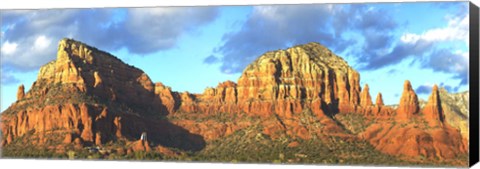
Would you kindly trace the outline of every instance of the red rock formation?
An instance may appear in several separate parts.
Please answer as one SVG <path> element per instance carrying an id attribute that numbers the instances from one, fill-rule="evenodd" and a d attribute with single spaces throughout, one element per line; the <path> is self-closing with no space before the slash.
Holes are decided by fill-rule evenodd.
<path id="1" fill-rule="evenodd" d="M 380 92 L 377 94 L 376 101 L 376 105 L 379 106 L 384 106 L 383 98 L 381 93 Z"/>
<path id="2" fill-rule="evenodd" d="M 434 129 L 430 129 L 423 126 L 408 126 L 394 125 L 388 120 L 396 112 L 390 107 L 384 106 L 381 94 L 377 96 L 376 105 L 373 105 L 367 84 L 360 93 L 359 74 L 342 59 L 326 48 L 316 43 L 296 46 L 288 49 L 265 53 L 246 68 L 236 83 L 229 81 L 221 83 L 216 88 L 207 88 L 202 94 L 180 93 L 172 92 L 171 88 L 159 83 L 154 84 L 144 72 L 123 62 L 109 54 L 75 41 L 66 39 L 60 42 L 56 60 L 41 67 L 37 80 L 26 94 L 19 88 L 18 101 L 2 113 L 0 127 L 4 135 L 3 146 L 29 133 L 35 136 L 35 143 L 42 144 L 56 139 L 51 136 L 52 131 L 66 134 L 58 138 L 60 144 L 73 144 L 77 148 L 86 145 L 101 145 L 107 142 L 117 140 L 135 140 L 141 132 L 149 132 L 155 142 L 170 147 L 181 146 L 189 150 L 199 150 L 205 142 L 227 136 L 238 130 L 254 125 L 249 121 L 236 120 L 251 116 L 258 116 L 261 120 L 261 133 L 273 139 L 285 136 L 295 139 L 310 139 L 314 137 L 333 136 L 349 140 L 358 138 L 354 135 L 350 134 L 331 117 L 338 113 L 359 113 L 381 122 L 370 126 L 361 136 L 382 152 L 412 156 L 424 155 L 429 157 L 450 158 L 467 151 L 465 144 L 456 130 L 444 125 Z M 419 109 L 417 97 L 411 86 L 410 81 L 406 81 L 395 119 L 401 122 L 407 122 L 412 118 L 423 120 L 417 116 Z M 440 102 L 437 93 L 433 92 L 427 105 L 423 112 L 427 121 L 442 122 L 443 114 L 438 106 Z M 139 140 L 126 152 L 139 151 L 151 151 L 150 146 L 146 140 Z M 164 115 L 173 115 L 177 114 L 194 117 L 190 119 L 172 120 L 174 125 L 165 120 Z M 220 118 L 204 120 L 208 116 Z M 170 138 L 175 138 L 175 142 L 171 142 Z M 221 121 L 226 118 L 232 121 Z"/>
<path id="3" fill-rule="evenodd" d="M 72 143 L 73 141 L 73 134 L 69 134 L 71 133 L 67 134 L 66 135 L 64 139 L 63 143 L 68 144 Z"/>
<path id="4" fill-rule="evenodd" d="M 64 39 L 59 42 L 57 55 L 57 59 L 41 67 L 37 79 L 30 90 L 25 96 L 27 98 L 35 98 L 29 102 L 19 103 L 20 104 L 26 104 L 39 103 L 47 97 L 55 97 L 55 100 L 69 100 L 68 96 L 62 95 L 53 96 L 47 95 L 55 92 L 80 93 L 87 96 L 94 96 L 102 100 L 113 100 L 120 104 L 131 107 L 146 109 L 156 110 L 155 106 L 150 103 L 154 99 L 153 90 L 153 84 L 146 74 L 139 69 L 126 64 L 117 58 L 107 53 L 88 46 L 82 43 L 69 39 Z M 143 110 L 137 112 L 146 112 Z"/>
<path id="5" fill-rule="evenodd" d="M 139 140 L 135 142 L 134 141 L 132 148 L 133 151 L 136 152 L 150 152 L 152 150 L 147 140 Z"/>
<path id="6" fill-rule="evenodd" d="M 227 113 L 232 113 L 239 112 L 239 109 L 237 105 L 237 92 L 236 88 L 237 84 L 231 81 L 227 81 L 219 84 L 216 88 L 206 88 L 203 94 L 199 95 L 198 98 L 199 102 L 196 104 L 199 111 L 209 114 L 214 113 L 220 112 Z"/>
<path id="7" fill-rule="evenodd" d="M 121 138 L 123 137 L 122 132 L 122 130 L 121 117 L 115 117 L 113 122 L 115 130 L 115 135 L 117 138 Z"/>
<path id="8" fill-rule="evenodd" d="M 237 84 L 234 82 L 230 81 L 226 81 L 226 82 L 221 83 L 217 86 L 216 90 L 219 92 L 217 92 L 220 98 L 224 98 L 220 101 L 222 101 L 225 103 L 236 103 L 237 101 L 237 97 L 236 88 Z"/>
<path id="9" fill-rule="evenodd" d="M 122 139 L 133 139 L 141 132 L 152 130 L 156 137 L 160 139 L 175 132 L 187 135 L 187 132 L 178 129 L 165 121 L 158 120 L 163 112 L 157 104 L 152 102 L 156 97 L 153 84 L 143 71 L 123 63 L 122 61 L 109 54 L 70 39 L 64 39 L 59 43 L 57 59 L 42 66 L 36 80 L 29 91 L 24 95 L 24 99 L 20 99 L 1 114 L 1 121 L 0 125 L 6 144 L 10 143 L 15 139 L 29 133 L 38 139 L 32 142 L 42 144 L 49 140 L 56 140 L 60 142 L 71 143 L 72 141 L 87 145 L 92 144 L 101 144 L 106 141 Z M 58 138 L 51 137 L 53 131 L 66 134 Z M 158 130 L 161 125 L 166 129 Z"/>
<path id="10" fill-rule="evenodd" d="M 402 155 L 412 157 L 417 157 L 421 155 L 428 158 L 448 159 L 464 153 L 468 152 L 468 145 L 463 142 L 461 134 L 455 129 L 448 126 L 432 129 L 427 129 L 417 125 L 418 124 L 406 124 L 405 126 L 399 125 L 394 125 L 390 122 L 385 123 L 380 123 L 374 124 L 367 129 L 361 136 L 364 139 L 369 140 L 370 143 L 376 147 L 376 149 L 382 152 L 393 155 Z"/>
<path id="11" fill-rule="evenodd" d="M 385 119 L 370 126 L 360 136 L 364 139 L 368 140 L 378 150 L 385 153 L 393 155 L 401 155 L 414 157 L 423 156 L 429 158 L 449 159 L 468 152 L 468 145 L 462 137 L 461 133 L 456 129 L 448 125 L 443 125 L 443 114 L 440 105 L 440 99 L 438 93 L 438 88 L 435 84 L 431 95 L 427 104 L 423 110 L 423 116 L 417 113 L 419 108 L 416 94 L 414 93 L 409 81 L 405 81 L 404 90 L 396 116 L 395 121 Z M 424 124 L 425 120 L 429 124 Z"/>
<path id="12" fill-rule="evenodd" d="M 167 156 L 176 156 L 180 155 L 180 153 L 173 151 L 165 147 L 161 146 L 157 146 L 155 149 L 155 151 L 159 152 Z"/>
<path id="13" fill-rule="evenodd" d="M 180 101 L 181 105 L 180 106 L 180 110 L 186 112 L 197 112 L 198 114 L 197 109 L 198 111 L 195 99 L 195 95 L 191 94 L 188 92 L 184 92 L 180 94 Z"/>
<path id="14" fill-rule="evenodd" d="M 238 100 L 247 112 L 260 113 L 268 115 L 274 112 L 284 116 L 292 116 L 293 114 L 301 112 L 304 108 L 313 107 L 311 103 L 320 97 L 328 105 L 339 108 L 340 112 L 353 112 L 355 107 L 359 102 L 359 96 L 360 90 L 358 73 L 354 70 L 342 59 L 324 47 L 316 43 L 309 43 L 309 44 L 293 47 L 286 50 L 281 50 L 264 54 L 247 67 L 238 81 Z M 273 107 L 268 109 L 257 111 L 254 107 L 258 105 L 260 107 Z M 299 100 L 306 100 L 303 104 Z"/>
<path id="15" fill-rule="evenodd" d="M 102 134 L 99 132 L 97 132 L 95 136 L 95 144 L 98 145 L 102 145 Z"/>
<path id="16" fill-rule="evenodd" d="M 19 86 L 17 93 L 17 100 L 22 100 L 24 97 L 25 96 L 24 85 L 23 84 Z"/>
<path id="17" fill-rule="evenodd" d="M 160 82 L 156 82 L 158 83 L 155 83 L 155 93 L 160 99 L 162 104 L 165 108 L 168 113 L 170 114 L 175 112 L 177 101 L 176 101 L 173 93 L 170 87 L 163 85 L 164 84 Z"/>
<path id="18" fill-rule="evenodd" d="M 379 119 L 387 119 L 391 117 L 391 116 L 395 111 L 392 107 L 384 106 L 382 97 L 381 93 L 378 93 L 375 106 L 372 102 L 370 96 L 368 93 L 368 86 L 367 84 L 361 94 L 361 107 L 357 107 L 357 113 L 359 113 L 364 115 L 368 117 L 371 117 Z"/>
<path id="19" fill-rule="evenodd" d="M 117 133 L 117 138 L 124 138 L 119 136 L 123 136 L 132 137 L 146 127 L 141 125 L 142 120 L 137 117 L 120 113 L 114 113 L 102 114 L 102 108 L 83 103 L 81 104 L 73 104 L 49 105 L 39 109 L 31 107 L 14 114 L 2 115 L 2 120 L 1 127 L 2 131 L 7 138 L 16 138 L 33 131 L 35 135 L 39 135 L 41 137 L 53 139 L 48 136 L 51 131 L 74 131 L 74 134 L 65 134 L 64 143 L 70 143 L 78 136 L 82 142 L 101 144 L 101 140 L 111 140 L 115 138 L 100 134 L 103 133 Z M 130 125 L 130 130 L 124 129 L 123 131 L 119 131 L 115 126 L 109 124 L 116 124 L 120 126 L 124 123 Z M 125 121 L 117 120 L 119 119 L 130 119 Z M 134 128 L 138 128 L 141 130 L 131 130 Z M 119 118 L 125 116 L 128 118 Z M 113 119 L 117 119 L 115 123 Z"/>
<path id="20" fill-rule="evenodd" d="M 373 105 L 371 97 L 369 92 L 369 88 L 368 84 L 365 84 L 364 88 L 361 93 L 360 96 L 360 105 L 363 106 L 369 106 Z"/>
<path id="21" fill-rule="evenodd" d="M 296 46 L 288 49 L 265 53 L 246 68 L 236 84 L 232 82 L 225 82 L 214 88 L 207 88 L 203 94 L 196 97 L 189 96 L 188 94 L 182 94 L 182 105 L 180 110 L 189 112 L 198 111 L 207 113 L 218 112 L 228 112 L 237 113 L 244 112 L 250 115 L 256 115 L 266 117 L 276 114 L 282 117 L 292 117 L 308 108 L 318 115 L 322 115 L 326 112 L 333 114 L 339 112 L 355 112 L 360 102 L 360 97 L 359 74 L 353 69 L 342 59 L 331 52 L 331 51 L 317 43 L 308 43 L 310 44 Z"/>
<path id="22" fill-rule="evenodd" d="M 374 117 L 376 118 L 385 119 L 386 119 L 390 118 L 395 112 L 395 110 L 391 107 L 385 106 L 383 102 L 383 99 L 381 93 L 378 93 L 377 96 L 375 105 L 370 107 L 362 107 L 363 110 L 366 110 L 366 113 L 363 113 Z"/>
<path id="23" fill-rule="evenodd" d="M 95 88 L 100 85 L 102 84 L 102 80 L 98 72 L 96 70 L 94 73 L 94 83 L 93 87 Z"/>
<path id="24" fill-rule="evenodd" d="M 400 101 L 399 105 L 397 110 L 396 119 L 401 121 L 404 120 L 410 120 L 413 115 L 418 114 L 420 108 L 419 107 L 418 100 L 417 96 L 415 92 L 412 88 L 410 81 L 406 80 L 404 84 L 404 88 Z"/>
<path id="25" fill-rule="evenodd" d="M 423 111 L 424 117 L 429 124 L 429 125 L 433 127 L 434 126 L 442 125 L 444 121 L 444 114 L 442 110 L 440 97 L 437 85 L 434 85 L 432 91 L 432 92 L 427 103 L 423 109 Z"/>

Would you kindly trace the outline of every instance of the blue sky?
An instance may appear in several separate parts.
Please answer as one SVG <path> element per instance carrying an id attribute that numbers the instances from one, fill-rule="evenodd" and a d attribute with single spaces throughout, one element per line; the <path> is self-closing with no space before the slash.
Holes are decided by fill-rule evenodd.
<path id="1" fill-rule="evenodd" d="M 369 83 L 371 96 L 375 99 L 377 92 L 382 92 L 384 100 L 387 104 L 397 104 L 402 91 L 404 80 L 409 79 L 421 98 L 426 100 L 434 83 L 446 88 L 451 92 L 468 91 L 468 2 L 423 2 L 417 3 L 326 4 L 307 5 L 245 6 L 176 7 L 146 8 L 61 9 L 49 10 L 1 10 L 1 110 L 3 111 L 16 100 L 16 92 L 19 85 L 24 84 L 27 91 L 36 79 L 39 67 L 56 58 L 57 43 L 63 36 L 76 39 L 111 53 L 128 63 L 145 71 L 154 82 L 162 82 L 176 91 L 188 91 L 199 94 L 207 87 L 212 87 L 225 80 L 236 81 L 245 66 L 266 51 L 284 49 L 292 45 L 313 42 L 321 43 L 343 58 L 361 74 L 361 84 Z"/>

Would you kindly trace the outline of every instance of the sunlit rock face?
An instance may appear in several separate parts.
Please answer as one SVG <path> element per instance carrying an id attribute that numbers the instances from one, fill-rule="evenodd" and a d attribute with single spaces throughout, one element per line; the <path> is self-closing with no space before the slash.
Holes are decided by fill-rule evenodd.
<path id="1" fill-rule="evenodd" d="M 411 85 L 410 81 L 406 80 L 404 84 L 404 88 L 396 114 L 396 119 L 399 121 L 403 121 L 408 120 L 415 115 L 419 113 L 420 108 L 418 98 L 416 94 Z"/>
<path id="2" fill-rule="evenodd" d="M 282 50 L 274 51 L 265 53 L 245 68 L 237 83 L 231 82 L 225 82 L 220 84 L 215 88 L 207 88 L 204 93 L 195 98 L 199 102 L 197 108 L 192 108 L 189 103 L 192 97 L 185 96 L 185 101 L 182 101 L 183 110 L 193 110 L 203 112 L 223 111 L 224 112 L 242 112 L 253 115 L 268 116 L 276 114 L 282 117 L 291 117 L 305 109 L 309 109 L 316 113 L 321 114 L 325 112 L 334 113 L 353 113 L 359 105 L 360 99 L 359 73 L 349 66 L 346 61 L 339 57 L 323 46 L 317 43 L 309 43 Z"/>
<path id="3" fill-rule="evenodd" d="M 8 144 L 14 140 L 26 135 L 32 138 L 31 142 L 37 144 L 44 144 L 52 140 L 61 140 L 64 144 L 100 145 L 108 141 L 124 139 L 128 140 L 135 139 L 143 132 L 156 133 L 151 138 L 159 140 L 166 135 L 172 135 L 184 132 L 161 118 L 173 109 L 171 100 L 172 96 L 159 85 L 155 86 L 147 75 L 139 69 L 124 63 L 116 57 L 80 42 L 69 39 L 64 39 L 59 42 L 57 56 L 55 60 L 41 67 L 37 79 L 26 94 L 23 85 L 19 87 L 17 98 L 19 100 L 2 113 L 0 126 L 4 136 L 3 143 Z"/>
<path id="4" fill-rule="evenodd" d="M 449 124 L 453 127 L 461 131 L 462 136 L 467 139 L 469 138 L 469 129 L 468 131 L 469 125 L 469 91 L 457 93 L 450 93 L 444 88 L 440 88 L 438 94 L 440 98 L 441 108 L 445 118 L 445 122 Z"/>
<path id="5" fill-rule="evenodd" d="M 50 144 L 55 141 L 62 146 L 72 144 L 77 148 L 94 145 L 103 145 L 120 140 L 133 145 L 130 149 L 122 149 L 118 151 L 159 151 L 171 154 L 176 153 L 164 147 L 173 147 L 183 150 L 199 150 L 205 146 L 205 141 L 217 140 L 253 126 L 258 128 L 257 135 L 266 136 L 272 139 L 287 138 L 294 140 L 325 139 L 335 137 L 347 141 L 367 141 L 379 151 L 387 154 L 414 157 L 423 156 L 428 158 L 447 159 L 468 152 L 468 108 L 468 94 L 450 94 L 435 86 L 427 103 L 421 108 L 416 94 L 408 80 L 403 84 L 403 92 L 397 108 L 384 105 L 381 93 L 377 95 L 373 104 L 369 86 L 360 87 L 360 75 L 346 61 L 318 43 L 310 43 L 281 50 L 266 52 L 246 67 L 238 80 L 221 82 L 217 86 L 206 88 L 203 93 L 175 92 L 169 87 L 160 82 L 153 83 L 142 70 L 126 64 L 112 55 L 71 39 L 64 39 L 59 42 L 57 59 L 41 67 L 37 79 L 27 93 L 23 85 L 19 86 L 17 93 L 17 101 L 1 114 L 2 146 L 24 138 L 36 145 Z M 336 117 L 338 115 L 352 115 L 366 118 L 369 123 L 359 124 L 363 131 L 355 132 L 349 131 Z M 149 141 L 137 139 L 144 133 L 148 133 Z M 288 145 L 295 148 L 300 143 L 296 141 Z M 150 143 L 158 144 L 151 147 Z"/>
<path id="6" fill-rule="evenodd" d="M 284 50 L 268 52 L 261 56 L 244 70 L 242 75 L 239 79 L 237 88 L 238 92 L 238 101 L 246 112 L 258 113 L 268 115 L 274 113 L 288 117 L 300 112 L 305 108 L 309 108 L 316 112 L 323 111 L 354 112 L 356 106 L 359 104 L 360 98 L 359 74 L 342 59 L 323 46 L 317 43 L 309 43 L 309 44 L 297 46 Z M 267 107 L 267 109 L 260 111 L 256 111 L 255 107 Z"/>
<path id="7" fill-rule="evenodd" d="M 460 131 L 449 124 L 445 122 L 445 115 L 443 112 L 438 87 L 434 85 L 432 92 L 426 105 L 421 110 L 420 108 L 416 94 L 412 89 L 409 81 L 405 81 L 404 87 L 404 91 L 400 100 L 400 104 L 396 112 L 395 118 L 392 120 L 381 121 L 368 127 L 365 132 L 359 135 L 364 139 L 367 140 L 379 150 L 385 153 L 395 155 L 402 155 L 414 157 L 422 156 L 429 158 L 448 159 L 464 153 L 468 152 L 468 138 L 462 136 Z"/>
<path id="8" fill-rule="evenodd" d="M 432 92 L 427 103 L 423 109 L 422 108 L 422 112 L 427 121 L 431 127 L 442 125 L 445 120 L 445 116 L 441 106 L 441 102 L 437 85 L 434 85 L 432 91 Z"/>

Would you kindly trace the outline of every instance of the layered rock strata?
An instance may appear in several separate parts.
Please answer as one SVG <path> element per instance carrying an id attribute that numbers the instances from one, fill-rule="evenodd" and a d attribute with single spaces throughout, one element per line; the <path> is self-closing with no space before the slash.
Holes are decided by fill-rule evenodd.
<path id="1" fill-rule="evenodd" d="M 200 136 L 191 135 L 188 131 L 172 124 L 163 118 L 171 108 L 167 96 L 159 95 L 162 91 L 159 86 L 155 86 L 147 75 L 139 69 L 128 65 L 111 55 L 79 42 L 69 39 L 62 39 L 58 47 L 57 59 L 41 67 L 37 79 L 25 95 L 23 86 L 19 87 L 17 102 L 12 105 L 2 113 L 0 127 L 4 137 L 3 144 L 8 144 L 18 138 L 31 137 L 36 139 L 31 141 L 37 144 L 44 144 L 53 140 L 59 140 L 65 144 L 100 145 L 106 142 L 121 140 L 133 140 L 139 137 L 142 132 L 146 132 L 152 135 L 152 140 L 162 144 L 172 146 L 186 146 L 181 148 L 201 147 L 204 143 Z M 168 137 L 184 138 L 183 142 L 171 142 Z M 60 132 L 61 138 L 52 136 Z"/>
<path id="2" fill-rule="evenodd" d="M 26 94 L 23 85 L 19 87 L 17 94 L 17 102 L 2 113 L 0 126 L 3 136 L 2 145 L 6 145 L 24 137 L 35 138 L 31 141 L 40 145 L 58 139 L 59 144 L 73 144 L 79 147 L 90 145 L 100 145 L 121 140 L 134 142 L 133 151 L 149 151 L 165 146 L 188 150 L 199 150 L 205 146 L 205 142 L 228 136 L 236 131 L 255 125 L 261 126 L 262 133 L 274 139 L 286 136 L 290 138 L 307 140 L 315 137 L 320 138 L 333 136 L 348 140 L 365 139 L 382 152 L 394 155 L 419 156 L 442 158 L 450 158 L 467 152 L 468 145 L 462 137 L 458 129 L 451 126 L 449 117 L 451 109 L 445 108 L 440 90 L 435 86 L 427 104 L 423 109 L 420 108 L 418 98 L 409 81 L 405 81 L 399 107 L 395 108 L 384 105 L 381 93 L 377 95 L 374 105 L 367 84 L 361 89 L 359 73 L 348 65 L 346 61 L 318 43 L 310 43 L 282 50 L 267 52 L 246 67 L 237 82 L 228 81 L 219 83 L 216 87 L 208 88 L 201 94 L 194 94 L 187 92 L 179 93 L 159 82 L 155 83 L 141 70 L 126 64 L 112 55 L 71 39 L 64 39 L 59 43 L 57 59 L 41 67 L 37 79 Z M 340 125 L 334 116 L 338 114 L 356 113 L 374 121 L 374 124 L 362 124 L 367 128 L 358 137 Z M 148 133 L 150 142 L 136 141 L 141 133 Z M 262 124 L 256 124 L 240 119 L 249 119 L 246 117 L 262 119 Z M 229 118 L 228 121 L 213 120 L 205 117 Z M 182 119 L 181 114 L 194 118 Z M 157 144 L 157 148 L 152 148 L 149 144 Z M 61 136 L 53 138 L 54 133 Z M 168 118 L 177 118 L 169 122 Z M 208 120 L 199 122 L 203 118 Z"/>

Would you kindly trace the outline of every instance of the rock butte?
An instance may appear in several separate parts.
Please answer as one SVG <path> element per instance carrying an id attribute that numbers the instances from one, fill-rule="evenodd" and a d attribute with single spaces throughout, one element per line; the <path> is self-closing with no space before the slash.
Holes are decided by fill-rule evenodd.
<path id="1" fill-rule="evenodd" d="M 444 114 L 441 106 L 439 93 L 437 85 L 434 85 L 432 91 L 432 92 L 426 105 L 423 109 L 423 113 L 429 124 L 432 127 L 439 125 L 442 125 L 444 121 Z"/>
<path id="2" fill-rule="evenodd" d="M 416 94 L 411 85 L 410 81 L 406 80 L 404 84 L 404 88 L 400 101 L 397 111 L 396 119 L 400 121 L 407 120 L 409 120 L 414 115 L 418 113 L 420 108 L 419 105 L 418 98 Z"/>
<path id="3" fill-rule="evenodd" d="M 377 97 L 376 98 L 376 105 L 379 106 L 384 106 L 383 98 L 381 93 L 378 93 Z"/>
<path id="4" fill-rule="evenodd" d="M 310 43 L 289 48 L 265 53 L 247 66 L 236 83 L 231 81 L 222 82 L 213 88 L 206 88 L 203 94 L 179 93 L 159 82 L 153 83 L 145 73 L 139 69 L 128 65 L 110 54 L 71 39 L 62 39 L 59 44 L 57 59 L 41 67 L 38 77 L 26 95 L 20 85 L 17 96 L 18 101 L 12 105 L 2 114 L 0 127 L 4 135 L 2 145 L 10 144 L 14 140 L 28 134 L 33 134 L 37 136 L 34 140 L 37 144 L 44 144 L 50 139 L 55 139 L 50 136 L 54 130 L 64 136 L 59 140 L 65 144 L 74 144 L 78 147 L 90 145 L 101 145 L 109 141 L 124 140 L 133 142 L 133 147 L 129 151 L 147 151 L 160 150 L 175 154 L 163 147 L 174 147 L 186 150 L 199 150 L 205 146 L 205 141 L 221 138 L 253 124 L 232 119 L 228 122 L 221 123 L 213 121 L 198 123 L 192 120 L 182 119 L 171 122 L 162 117 L 182 112 L 200 117 L 214 115 L 221 113 L 236 114 L 240 117 L 249 116 L 265 119 L 261 125 L 265 134 L 275 138 L 282 133 L 294 138 L 307 139 L 324 135 L 338 136 L 345 139 L 366 139 L 379 150 L 387 154 L 447 158 L 466 152 L 466 144 L 458 131 L 445 122 L 441 107 L 441 103 L 437 87 L 433 92 L 426 107 L 420 111 L 417 97 L 411 86 L 410 81 L 406 81 L 398 109 L 383 105 L 382 94 L 378 94 L 374 105 L 367 85 L 361 90 L 359 73 L 348 65 L 346 61 L 318 43 Z M 379 123 L 370 125 L 367 130 L 359 135 L 348 134 L 332 117 L 339 113 L 357 113 L 369 118 L 379 119 Z M 441 126 L 436 129 L 394 126 L 388 129 L 392 120 L 407 123 L 413 119 L 425 120 L 432 126 Z M 306 111 L 311 111 L 313 115 L 325 127 L 321 129 L 302 124 L 301 120 Z M 137 141 L 143 131 L 148 133 L 150 141 L 158 143 L 159 147 L 151 148 L 148 142 Z M 288 145 L 294 147 L 297 143 Z"/>
<path id="5" fill-rule="evenodd" d="M 136 140 L 143 131 L 151 134 L 151 139 L 168 146 L 175 146 L 186 149 L 196 149 L 189 143 L 194 142 L 201 147 L 204 143 L 199 135 L 193 135 L 184 129 L 161 118 L 162 114 L 167 114 L 167 106 L 162 104 L 159 96 L 154 93 L 155 86 L 144 72 L 132 66 L 128 65 L 111 55 L 79 42 L 69 39 L 62 39 L 59 44 L 57 59 L 41 67 L 38 77 L 23 99 L 19 100 L 1 114 L 1 129 L 6 139 L 3 139 L 4 144 L 9 144 L 13 140 L 26 134 L 37 136 L 31 141 L 39 144 L 43 144 L 50 140 L 59 138 L 49 136 L 55 131 L 64 135 L 61 139 L 68 143 L 73 140 L 75 144 L 81 144 L 81 146 L 100 145 L 105 142 L 117 140 Z M 169 137 L 182 138 L 182 141 L 173 143 L 168 141 Z"/>

